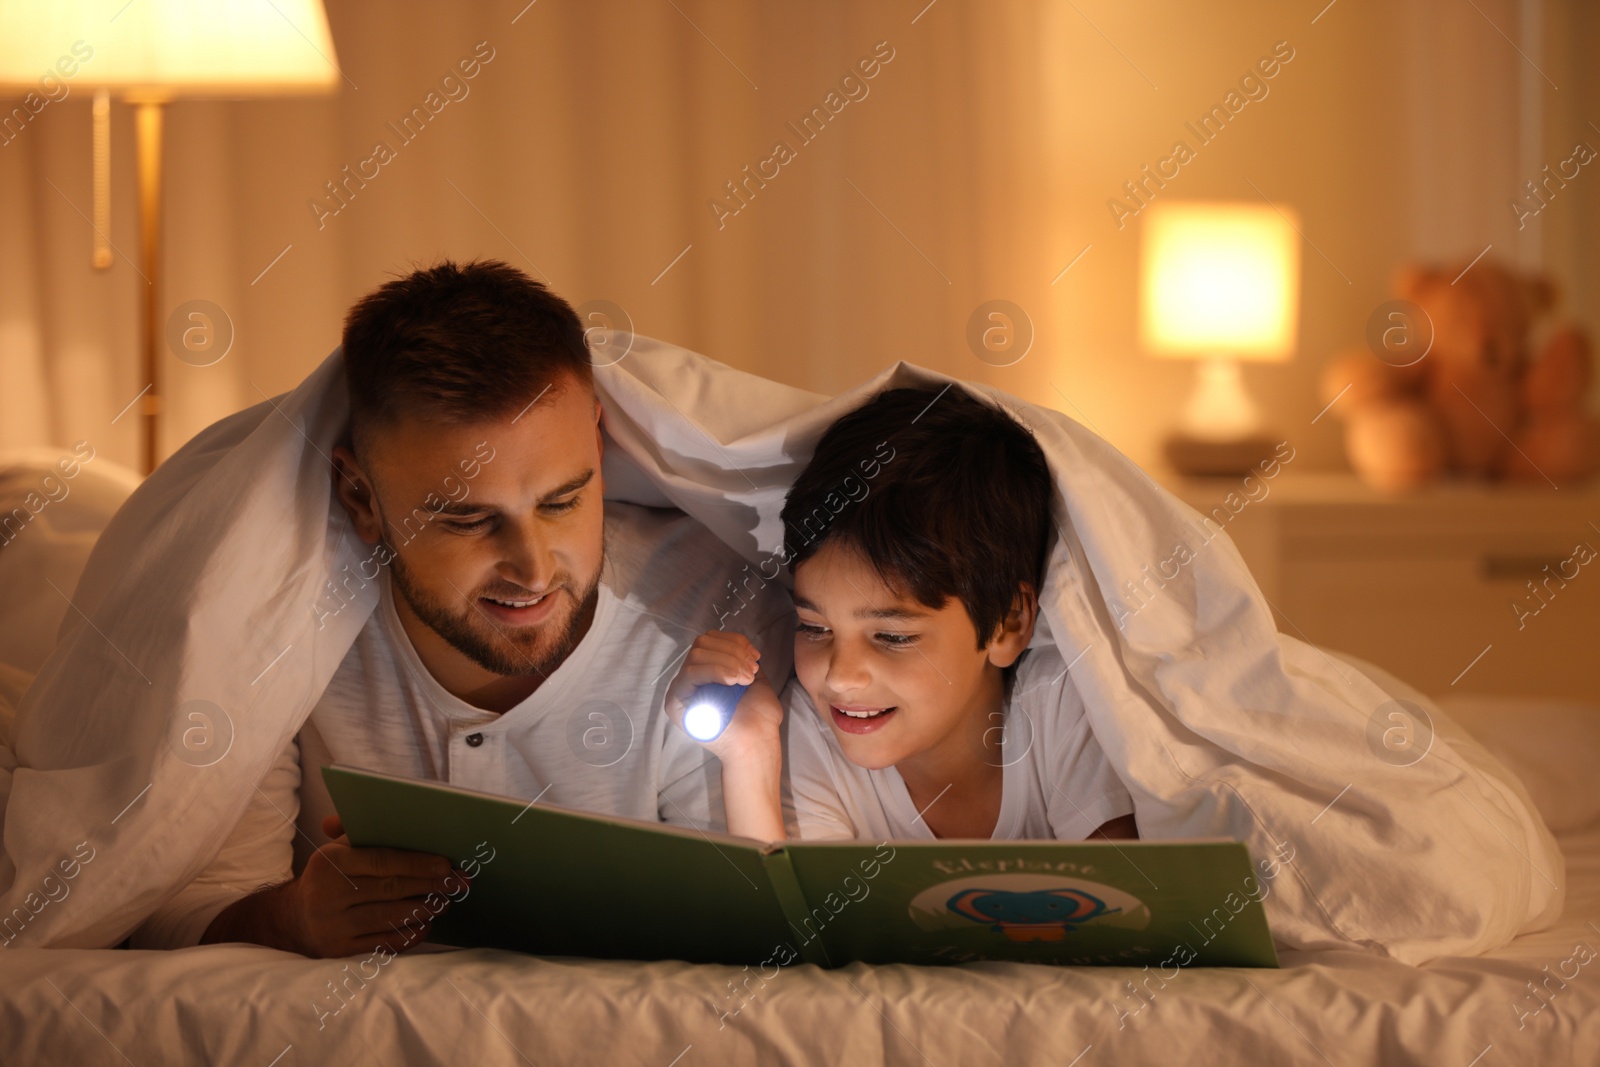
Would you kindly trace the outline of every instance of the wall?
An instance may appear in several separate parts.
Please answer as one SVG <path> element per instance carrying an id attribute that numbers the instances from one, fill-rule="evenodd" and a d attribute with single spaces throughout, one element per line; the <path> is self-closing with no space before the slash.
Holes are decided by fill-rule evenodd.
<path id="1" fill-rule="evenodd" d="M 1342 464 L 1336 420 L 1312 422 L 1318 367 L 1334 350 L 1357 342 L 1395 263 L 1415 254 L 1467 260 L 1487 244 L 1519 263 L 1546 263 L 1566 283 L 1574 310 L 1592 322 L 1600 299 L 1590 241 L 1600 182 L 1583 175 L 1521 235 L 1506 201 L 1579 136 L 1600 145 L 1597 81 L 1581 61 L 1594 50 L 1596 16 L 1581 4 L 1508 0 L 1308 3 L 915 0 L 890 4 L 749 5 L 691 0 L 455 6 L 336 0 L 328 6 L 342 77 L 339 95 L 320 101 L 180 102 L 169 108 L 166 307 L 205 298 L 228 310 L 236 346 L 218 365 L 199 369 L 165 356 L 168 452 L 215 418 L 291 387 L 335 345 L 343 308 L 390 274 L 441 256 L 507 258 L 576 302 L 605 298 L 626 308 L 638 328 L 746 369 L 821 392 L 839 391 L 902 358 L 996 384 L 1085 420 L 1138 461 L 1151 463 L 1193 370 L 1142 356 L 1136 342 L 1137 218 L 1119 229 L 1106 202 L 1160 157 L 1278 41 L 1295 56 L 1159 196 L 1267 199 L 1296 211 L 1305 236 L 1300 351 L 1294 363 L 1247 369 L 1255 395 L 1312 468 Z M 107 456 L 136 462 L 134 418 L 109 421 L 139 390 L 130 111 L 116 104 L 114 268 L 90 270 L 88 103 L 82 93 L 54 106 L 0 154 L 0 445 L 92 439 Z M 1011 367 L 984 364 L 966 344 L 967 321 L 979 303 L 1001 297 L 1025 309 L 1037 334 L 1029 355 Z M 494 52 L 467 88 L 406 145 L 388 129 L 482 41 Z M 789 129 L 882 40 L 894 55 L 810 144 Z M 383 137 L 397 152 L 335 215 L 309 206 Z M 781 138 L 796 154 L 734 214 L 724 183 L 767 158 Z"/>

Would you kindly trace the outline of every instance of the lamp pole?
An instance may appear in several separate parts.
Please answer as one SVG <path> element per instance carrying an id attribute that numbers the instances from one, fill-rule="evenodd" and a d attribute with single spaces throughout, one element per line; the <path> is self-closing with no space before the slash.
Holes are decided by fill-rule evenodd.
<path id="1" fill-rule="evenodd" d="M 142 444 L 143 472 L 148 476 L 158 463 L 159 433 L 162 394 L 159 379 L 159 364 L 162 243 L 162 141 L 165 98 L 149 95 L 130 96 L 129 102 L 135 105 L 136 143 L 136 161 L 140 223 L 142 271 L 147 282 L 141 307 L 141 344 L 142 366 L 149 385 L 142 402 L 143 421 Z"/>

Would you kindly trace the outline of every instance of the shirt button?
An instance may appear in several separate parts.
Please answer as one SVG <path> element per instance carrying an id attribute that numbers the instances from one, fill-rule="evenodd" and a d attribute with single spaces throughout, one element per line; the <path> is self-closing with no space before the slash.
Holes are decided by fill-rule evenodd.
<path id="1" fill-rule="evenodd" d="M 466 736 L 465 741 L 471 747 L 477 747 L 481 746 L 484 740 L 483 734 L 475 732 Z"/>

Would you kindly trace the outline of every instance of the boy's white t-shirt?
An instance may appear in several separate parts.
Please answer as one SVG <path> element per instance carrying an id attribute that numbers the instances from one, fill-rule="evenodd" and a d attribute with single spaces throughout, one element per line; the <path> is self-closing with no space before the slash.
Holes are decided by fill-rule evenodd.
<path id="1" fill-rule="evenodd" d="M 1134 812 L 1132 798 L 1094 738 L 1079 695 L 1054 644 L 1040 644 L 1029 649 L 1018 663 L 998 726 L 1003 726 L 1001 762 L 1003 766 L 1002 803 L 992 839 L 1082 840 L 1105 822 Z M 920 816 L 897 769 L 868 770 L 847 760 L 830 725 L 819 716 L 808 695 L 796 678 L 784 691 L 786 758 L 792 802 L 792 829 L 803 839 L 930 839 L 935 836 Z"/>

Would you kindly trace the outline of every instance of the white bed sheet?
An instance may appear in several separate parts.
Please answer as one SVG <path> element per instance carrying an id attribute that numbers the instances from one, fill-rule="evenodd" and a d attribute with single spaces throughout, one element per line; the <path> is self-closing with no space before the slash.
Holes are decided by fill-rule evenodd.
<path id="1" fill-rule="evenodd" d="M 335 1000 L 327 983 L 343 980 L 348 961 L 314 961 L 254 946 L 209 946 L 175 952 L 0 949 L 0 1061 L 9 1064 L 233 1064 L 284 1067 L 308 1064 L 637 1064 L 646 1067 L 695 1067 L 702 1064 L 1108 1064 L 1426 1064 L 1589 1063 L 1600 1061 L 1600 959 L 1565 965 L 1569 980 L 1549 979 L 1546 1007 L 1528 991 L 1572 960 L 1576 944 L 1600 949 L 1600 826 L 1559 839 L 1569 863 L 1569 895 L 1561 922 L 1480 958 L 1447 958 L 1419 967 L 1353 952 L 1283 953 L 1282 971 L 1227 969 L 1186 971 L 1155 991 L 1138 1012 L 1126 983 L 1146 978 L 1137 970 L 980 964 L 951 968 L 855 965 L 830 972 L 809 965 L 789 968 L 763 984 L 758 972 L 718 966 L 549 959 L 483 950 L 411 954 L 379 968 L 376 977 Z M 750 993 L 738 1014 L 719 1017 L 737 1007 L 728 983 L 747 980 Z"/>

